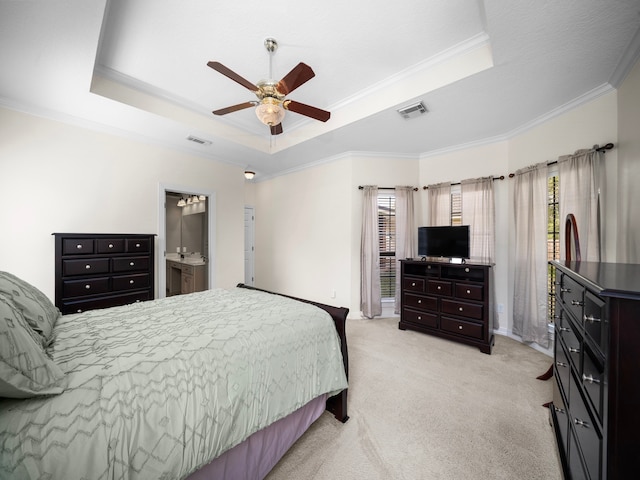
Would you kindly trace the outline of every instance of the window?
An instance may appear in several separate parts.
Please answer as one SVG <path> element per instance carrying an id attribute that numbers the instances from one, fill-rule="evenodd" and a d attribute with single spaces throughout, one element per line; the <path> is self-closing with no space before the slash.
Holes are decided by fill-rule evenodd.
<path id="1" fill-rule="evenodd" d="M 548 199 L 547 204 L 548 216 L 547 221 L 548 225 L 547 230 L 547 260 L 560 260 L 560 233 L 559 190 L 559 178 L 557 170 L 550 172 L 547 185 Z M 549 321 L 553 322 L 555 315 L 555 270 L 549 264 L 547 277 L 548 285 L 548 303 Z"/>
<path id="2" fill-rule="evenodd" d="M 396 259 L 395 255 L 396 243 L 395 193 L 378 193 L 378 226 L 380 258 L 380 272 L 381 294 L 382 300 L 393 299 L 395 298 Z"/>
<path id="3" fill-rule="evenodd" d="M 461 185 L 451 185 L 451 226 L 462 226 L 462 208 Z"/>

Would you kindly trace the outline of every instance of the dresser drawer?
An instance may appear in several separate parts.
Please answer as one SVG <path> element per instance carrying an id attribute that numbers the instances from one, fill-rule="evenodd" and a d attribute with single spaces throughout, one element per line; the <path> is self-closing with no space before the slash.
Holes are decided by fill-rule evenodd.
<path id="1" fill-rule="evenodd" d="M 455 319 L 443 316 L 441 318 L 441 326 L 442 330 L 459 335 L 463 335 L 469 337 L 477 339 L 483 339 L 483 325 L 478 323 Z"/>
<path id="2" fill-rule="evenodd" d="M 424 293 L 425 289 L 425 280 L 421 278 L 404 277 L 403 282 L 403 289 L 406 291 L 411 291 Z"/>
<path id="3" fill-rule="evenodd" d="M 74 238 L 65 238 L 62 243 L 62 255 L 70 255 L 93 254 L 94 252 L 94 239 Z"/>
<path id="4" fill-rule="evenodd" d="M 569 398 L 570 406 L 570 420 L 577 438 L 581 453 L 590 479 L 600 479 L 601 464 L 602 437 L 595 420 L 590 413 L 588 408 L 577 384 L 573 376 L 571 377 Z"/>
<path id="5" fill-rule="evenodd" d="M 104 253 L 125 253 L 125 243 L 124 239 L 99 239 L 96 241 L 97 247 L 97 253 L 101 254 Z"/>
<path id="6" fill-rule="evenodd" d="M 559 292 L 561 300 L 567 311 L 572 315 L 574 320 L 578 322 L 582 321 L 583 308 L 584 302 L 584 287 L 565 274 L 564 273 L 561 277 Z"/>
<path id="7" fill-rule="evenodd" d="M 555 340 L 555 353 L 554 374 L 557 380 L 565 392 L 569 392 L 569 378 L 571 374 L 571 369 L 566 351 L 559 336 Z"/>
<path id="8" fill-rule="evenodd" d="M 92 278 L 80 280 L 71 280 L 63 282 L 63 291 L 64 297 L 72 297 L 85 296 L 105 293 L 109 291 L 109 277 L 101 277 L 97 278 Z"/>
<path id="9" fill-rule="evenodd" d="M 403 311 L 403 317 L 404 321 L 428 327 L 433 328 L 438 328 L 438 315 L 434 313 L 422 312 L 405 308 Z"/>
<path id="10" fill-rule="evenodd" d="M 581 342 L 581 338 L 577 332 L 573 323 L 564 318 L 564 322 L 559 329 L 559 335 L 562 339 L 566 347 L 568 356 L 567 357 L 568 361 L 573 367 L 577 374 L 581 374 L 580 363 Z"/>
<path id="11" fill-rule="evenodd" d="M 445 296 L 452 296 L 452 284 L 451 282 L 435 280 L 427 280 L 427 293 L 440 295 Z"/>
<path id="12" fill-rule="evenodd" d="M 558 384 L 555 378 L 553 385 L 553 408 L 559 433 L 562 440 L 562 445 L 567 445 L 569 433 L 569 419 L 568 410 L 565 401 L 563 387 Z M 567 385 L 567 393 L 568 391 L 568 383 Z"/>
<path id="13" fill-rule="evenodd" d="M 583 371 L 581 376 L 582 384 L 588 400 L 599 421 L 602 421 L 603 415 L 603 400 L 604 378 L 604 366 L 601 359 L 589 349 L 585 349 L 583 357 Z"/>
<path id="14" fill-rule="evenodd" d="M 95 258 L 90 259 L 68 260 L 62 260 L 63 270 L 63 276 L 91 275 L 105 273 L 109 273 L 109 258 L 103 258 L 99 259 Z"/>
<path id="15" fill-rule="evenodd" d="M 483 319 L 483 305 L 444 299 L 442 301 L 442 311 L 445 313 L 481 320 Z"/>
<path id="16" fill-rule="evenodd" d="M 127 290 L 146 288 L 150 287 L 149 275 L 145 273 L 146 274 L 138 274 L 118 276 L 114 276 L 112 279 L 112 287 L 114 291 Z"/>
<path id="17" fill-rule="evenodd" d="M 79 300 L 64 300 L 60 309 L 62 314 L 80 313 L 85 311 L 129 304 L 137 302 L 152 300 L 151 292 L 145 291 L 143 292 L 129 293 L 102 297 L 97 299 Z"/>
<path id="18" fill-rule="evenodd" d="M 149 270 L 149 256 L 141 256 L 139 257 L 128 257 L 116 258 L 112 259 L 113 264 L 113 272 L 123 272 L 134 271 Z"/>
<path id="19" fill-rule="evenodd" d="M 147 238 L 131 238 L 126 240 L 126 253 L 145 253 L 150 252 L 150 240 Z"/>
<path id="20" fill-rule="evenodd" d="M 584 316 L 583 314 L 584 327 L 586 335 L 599 350 L 604 356 L 606 342 L 608 341 L 605 318 L 606 312 L 606 304 L 604 300 L 590 292 L 586 290 L 584 301 Z"/>
<path id="21" fill-rule="evenodd" d="M 482 301 L 484 298 L 484 291 L 483 286 L 479 285 L 474 285 L 461 283 L 457 283 L 455 289 L 455 295 L 457 298 Z"/>
<path id="22" fill-rule="evenodd" d="M 422 310 L 428 310 L 437 311 L 438 302 L 437 298 L 406 293 L 405 292 L 404 297 L 404 302 L 403 306 L 410 307 Z"/>

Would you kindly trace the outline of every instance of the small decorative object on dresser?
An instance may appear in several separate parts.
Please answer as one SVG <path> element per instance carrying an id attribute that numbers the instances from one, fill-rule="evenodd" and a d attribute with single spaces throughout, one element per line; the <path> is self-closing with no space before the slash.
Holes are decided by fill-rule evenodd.
<path id="1" fill-rule="evenodd" d="M 491 265 L 485 264 L 453 264 L 434 261 L 401 260 L 401 319 L 398 326 L 402 330 L 410 329 L 479 347 L 483 353 L 490 354 L 494 343 L 493 325 L 494 319 L 490 272 Z"/>
<path id="2" fill-rule="evenodd" d="M 114 234 L 54 233 L 55 241 L 55 304 L 63 314 L 74 313 L 95 309 L 123 305 L 130 303 L 154 299 L 154 235 L 142 234 Z"/>
<path id="3" fill-rule="evenodd" d="M 640 429 L 640 381 L 640 265 L 591 262 L 554 262 L 550 263 L 555 270 L 556 301 L 555 326 L 554 385 L 553 404 L 550 410 L 565 478 L 599 480 L 618 480 L 636 478 L 638 473 L 638 441 Z"/>

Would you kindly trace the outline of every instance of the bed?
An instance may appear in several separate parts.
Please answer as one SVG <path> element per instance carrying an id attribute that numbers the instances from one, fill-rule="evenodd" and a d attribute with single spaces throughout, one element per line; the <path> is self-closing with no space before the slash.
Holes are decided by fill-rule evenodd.
<path id="1" fill-rule="evenodd" d="M 286 451 L 327 408 L 341 421 L 347 421 L 346 403 L 348 363 L 344 325 L 348 309 L 332 307 L 239 285 L 231 289 L 219 289 L 82 313 L 61 316 L 40 291 L 5 272 L 0 272 L 0 397 L 0 478 L 101 479 L 262 479 Z"/>

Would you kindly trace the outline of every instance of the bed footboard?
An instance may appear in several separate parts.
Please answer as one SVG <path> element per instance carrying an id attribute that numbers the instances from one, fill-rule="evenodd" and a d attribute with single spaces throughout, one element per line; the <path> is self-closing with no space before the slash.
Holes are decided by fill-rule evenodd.
<path id="1" fill-rule="evenodd" d="M 236 287 L 261 291 L 289 298 L 314 305 L 324 310 L 330 314 L 335 324 L 336 330 L 340 338 L 341 348 L 345 371 L 348 380 L 349 375 L 348 362 L 348 354 L 345 324 L 349 309 L 344 307 L 336 307 L 304 299 L 265 290 L 239 283 Z M 338 394 L 327 399 L 326 405 L 326 409 L 332 413 L 338 420 L 344 423 L 348 420 L 347 409 L 347 388 Z"/>

